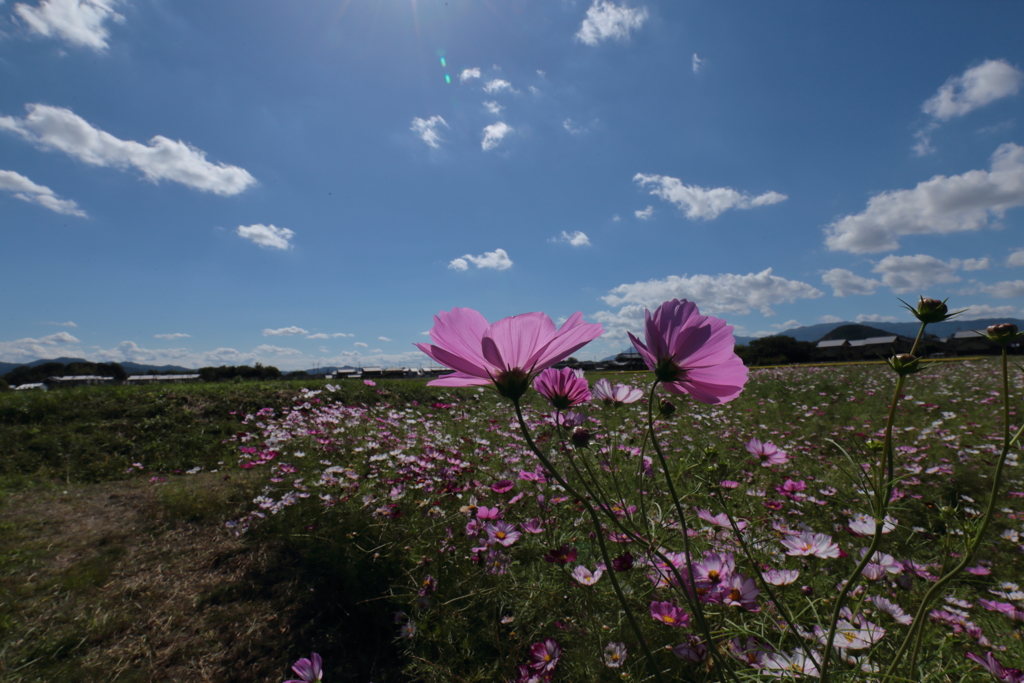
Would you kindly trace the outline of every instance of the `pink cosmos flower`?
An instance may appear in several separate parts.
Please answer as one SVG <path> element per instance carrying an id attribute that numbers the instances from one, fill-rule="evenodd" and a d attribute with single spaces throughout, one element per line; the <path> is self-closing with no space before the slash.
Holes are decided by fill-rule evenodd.
<path id="1" fill-rule="evenodd" d="M 750 453 L 759 457 L 762 462 L 762 466 L 767 467 L 774 465 L 781 465 L 788 461 L 786 451 L 781 450 L 772 442 L 762 442 L 755 437 L 745 444 L 746 450 Z"/>
<path id="2" fill-rule="evenodd" d="M 1005 668 L 999 660 L 990 652 L 986 653 L 984 657 L 968 652 L 966 657 L 982 666 L 984 668 L 998 680 L 1014 683 L 1019 683 L 1024 680 L 1024 674 L 1020 670 Z"/>
<path id="3" fill-rule="evenodd" d="M 603 570 L 600 566 L 592 573 L 587 567 L 580 565 L 572 572 L 572 576 L 581 584 L 585 586 L 590 586 L 595 584 L 600 579 L 603 574 Z"/>
<path id="4" fill-rule="evenodd" d="M 502 396 L 516 400 L 526 392 L 534 375 L 567 357 L 603 333 L 602 325 L 583 323 L 582 313 L 576 312 L 558 330 L 547 315 L 537 312 L 505 318 L 491 325 L 478 311 L 466 308 L 454 308 L 448 312 L 441 312 L 434 317 L 435 323 L 430 333 L 433 344 L 417 343 L 417 347 L 431 358 L 456 371 L 428 383 L 434 386 L 476 386 L 493 384 Z"/>
<path id="5" fill-rule="evenodd" d="M 792 556 L 813 556 L 821 558 L 839 558 L 840 551 L 838 546 L 829 535 L 816 533 L 801 533 L 784 538 L 781 542 L 788 549 L 786 554 Z"/>
<path id="6" fill-rule="evenodd" d="M 602 378 L 595 383 L 593 394 L 594 399 L 603 401 L 607 405 L 614 405 L 617 407 L 635 402 L 639 400 L 643 397 L 643 391 L 623 384 L 617 384 L 613 387 L 607 378 Z"/>
<path id="7" fill-rule="evenodd" d="M 686 300 L 675 299 L 662 304 L 652 316 L 649 310 L 645 311 L 645 345 L 630 333 L 631 340 L 649 368 L 670 392 L 682 395 L 689 394 L 695 399 L 705 404 L 721 404 L 733 400 L 740 394 L 747 379 L 747 369 L 734 350 L 733 328 L 720 319 L 701 315 L 696 305 Z"/>
<path id="8" fill-rule="evenodd" d="M 531 646 L 529 656 L 531 661 L 529 666 L 535 671 L 545 673 L 552 672 L 557 665 L 563 650 L 555 640 L 548 638 Z"/>
<path id="9" fill-rule="evenodd" d="M 605 665 L 610 668 L 619 668 L 623 664 L 627 657 L 627 649 L 624 643 L 620 642 L 612 642 L 606 645 L 604 659 Z"/>
<path id="10" fill-rule="evenodd" d="M 788 570 L 784 569 L 776 570 L 773 569 L 763 572 L 764 580 L 769 584 L 777 586 L 788 585 L 794 583 L 799 576 L 799 570 Z"/>
<path id="11" fill-rule="evenodd" d="M 487 524 L 485 528 L 488 533 L 488 543 L 497 543 L 507 547 L 512 545 L 521 537 L 521 533 L 515 530 L 513 525 L 504 521 L 499 521 L 493 524 Z"/>
<path id="12" fill-rule="evenodd" d="M 317 653 L 313 653 L 310 659 L 305 658 L 301 658 L 292 666 L 292 670 L 301 678 L 298 679 L 291 679 L 283 683 L 314 683 L 322 680 L 322 659 Z"/>
<path id="13" fill-rule="evenodd" d="M 650 606 L 650 612 L 652 619 L 659 621 L 675 628 L 685 627 L 689 625 L 690 619 L 689 615 L 680 608 L 669 602 L 652 602 Z"/>
<path id="14" fill-rule="evenodd" d="M 728 606 L 739 607 L 750 612 L 759 612 L 759 607 L 756 600 L 760 592 L 752 578 L 746 578 L 739 574 L 735 574 L 730 577 L 728 593 L 723 591 L 723 603 Z"/>
<path id="15" fill-rule="evenodd" d="M 551 402 L 552 406 L 558 410 L 566 410 L 571 407 L 581 404 L 591 399 L 591 392 L 582 370 L 576 370 L 568 367 L 560 369 L 548 368 L 539 373 L 533 383 L 534 389 L 540 393 Z"/>

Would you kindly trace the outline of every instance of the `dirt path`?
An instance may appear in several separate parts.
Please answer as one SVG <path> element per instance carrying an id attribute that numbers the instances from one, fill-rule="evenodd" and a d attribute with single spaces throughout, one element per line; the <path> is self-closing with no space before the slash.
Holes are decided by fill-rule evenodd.
<path id="1" fill-rule="evenodd" d="M 175 490 L 140 480 L 9 494 L 0 507 L 0 680 L 15 683 L 34 681 L 153 681 L 210 682 L 283 680 L 291 657 L 289 595 L 299 589 L 294 580 L 267 591 L 267 574 L 276 560 L 272 551 L 240 541 L 225 531 L 221 519 L 203 519 L 203 498 L 193 494 L 207 487 L 217 490 L 216 474 Z"/>

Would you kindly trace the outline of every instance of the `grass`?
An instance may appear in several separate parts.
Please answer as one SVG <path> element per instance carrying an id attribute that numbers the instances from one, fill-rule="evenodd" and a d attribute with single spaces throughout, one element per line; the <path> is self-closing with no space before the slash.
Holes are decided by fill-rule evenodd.
<path id="1" fill-rule="evenodd" d="M 470 494 L 505 507 L 488 486 L 505 473 L 504 457 L 517 442 L 508 436 L 508 411 L 491 393 L 438 391 L 415 381 L 384 381 L 374 388 L 350 382 L 329 397 L 339 405 L 368 407 L 367 420 L 333 436 L 330 452 L 313 437 L 292 439 L 277 459 L 312 466 L 322 457 L 369 472 L 370 458 L 420 448 L 401 441 L 410 421 L 433 414 L 430 438 L 447 439 L 443 448 L 473 464 L 457 481 L 481 485 L 449 498 L 436 520 L 420 502 L 439 498 L 410 487 L 398 501 L 399 519 L 375 517 L 360 497 L 374 491 L 384 499 L 398 481 L 368 480 L 350 502 L 324 510 L 315 497 L 266 519 L 240 539 L 226 532 L 223 521 L 246 514 L 268 481 L 268 468 L 238 469 L 238 444 L 229 440 L 241 432 L 263 438 L 256 422 L 274 423 L 295 406 L 301 386 L 322 390 L 324 383 L 253 383 L 168 387 L 88 387 L 48 393 L 0 392 L 0 639 L 0 680 L 16 683 L 43 681 L 281 681 L 295 659 L 316 650 L 325 656 L 331 681 L 393 683 L 403 681 L 506 680 L 538 637 L 555 636 L 567 646 L 566 678 L 617 681 L 619 672 L 604 668 L 598 655 L 608 640 L 628 640 L 621 618 L 607 615 L 607 581 L 584 591 L 562 570 L 541 560 L 548 548 L 568 541 L 580 549 L 580 562 L 594 567 L 594 545 L 565 504 L 559 514 L 566 525 L 531 543 L 519 542 L 510 575 L 488 575 L 468 559 L 469 542 L 461 535 Z M 723 409 L 684 404 L 667 432 L 683 486 L 700 496 L 688 453 L 713 453 L 717 469 L 745 482 L 743 441 L 754 434 L 788 449 L 797 459 L 784 473 L 752 472 L 771 487 L 790 477 L 839 488 L 841 503 L 798 511 L 814 526 L 859 505 L 856 492 L 836 472 L 837 452 L 830 439 L 854 448 L 881 429 L 892 380 L 878 365 L 759 369 L 744 396 Z M 897 418 L 902 442 L 930 447 L 929 465 L 947 459 L 951 474 L 920 475 L 923 512 L 902 501 L 901 525 L 926 530 L 916 541 L 925 552 L 937 553 L 958 517 L 938 517 L 933 510 L 984 498 L 992 438 L 1000 429 L 991 397 L 994 365 L 990 360 L 947 364 L 911 379 Z M 999 576 L 1024 576 L 1024 565 L 995 534 L 1021 525 L 1020 499 L 1007 500 L 984 558 L 998 562 Z M 951 636 L 929 656 L 965 681 L 975 680 L 956 649 L 965 645 Z M 417 611 L 416 592 L 426 572 L 440 581 L 431 610 Z M 959 596 L 984 594 L 996 578 L 966 579 L 958 585 Z M 399 639 L 396 610 L 413 617 L 420 631 L 413 640 Z M 758 498 L 736 496 L 745 517 L 767 519 Z M 616 420 L 606 417 L 597 432 L 598 443 L 612 431 Z M 450 559 L 443 552 L 446 526 L 454 530 Z M 829 598 L 820 575 L 821 600 L 810 607 L 821 610 Z M 275 410 L 272 417 L 242 420 L 266 407 Z M 639 446 L 641 438 L 622 431 L 622 444 Z M 991 638 L 1000 626 L 977 616 Z M 614 382 L 644 379 L 638 374 L 608 376 Z M 829 571 L 827 562 L 809 562 L 806 570 Z M 665 666 L 678 666 L 678 660 L 665 653 Z M 292 456 L 302 447 L 309 455 L 302 461 Z M 936 433 L 917 441 L 926 428 Z"/>

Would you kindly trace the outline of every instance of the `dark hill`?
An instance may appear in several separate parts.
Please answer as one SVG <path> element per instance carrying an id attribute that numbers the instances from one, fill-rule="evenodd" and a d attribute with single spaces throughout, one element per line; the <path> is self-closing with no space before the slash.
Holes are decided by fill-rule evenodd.
<path id="1" fill-rule="evenodd" d="M 861 324 L 844 324 L 832 330 L 821 338 L 821 341 L 846 339 L 847 340 L 861 340 L 875 337 L 892 336 L 892 332 Z"/>

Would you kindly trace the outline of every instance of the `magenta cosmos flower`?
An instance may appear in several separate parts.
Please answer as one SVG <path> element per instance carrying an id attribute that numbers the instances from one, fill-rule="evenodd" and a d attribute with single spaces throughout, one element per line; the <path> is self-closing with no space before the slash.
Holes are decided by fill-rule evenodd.
<path id="1" fill-rule="evenodd" d="M 417 347 L 431 358 L 456 372 L 428 382 L 434 386 L 473 386 L 493 384 L 502 396 L 516 400 L 524 394 L 537 373 L 566 358 L 603 333 L 602 325 L 584 323 L 581 312 L 574 313 L 558 330 L 547 315 L 537 312 L 508 317 L 491 324 L 477 311 L 466 308 L 454 308 L 434 316 L 435 323 L 429 334 L 434 344 L 418 343 Z"/>
<path id="2" fill-rule="evenodd" d="M 587 402 L 591 399 L 591 392 L 582 370 L 576 370 L 569 368 L 556 369 L 548 368 L 539 373 L 533 383 L 534 389 L 547 398 L 554 408 L 558 410 L 566 410 L 571 407 Z"/>
<path id="3" fill-rule="evenodd" d="M 664 303 L 652 315 L 649 310 L 645 311 L 645 346 L 630 332 L 629 337 L 649 368 L 671 393 L 688 394 L 698 401 L 708 404 L 723 404 L 739 396 L 747 379 L 747 369 L 734 350 L 733 328 L 720 319 L 701 315 L 696 305 L 686 300 L 675 299 Z"/>
<path id="4" fill-rule="evenodd" d="M 317 653 L 313 653 L 310 659 L 304 658 L 300 658 L 292 667 L 293 671 L 301 678 L 298 679 L 291 679 L 283 683 L 314 683 L 322 680 L 322 659 Z"/>

